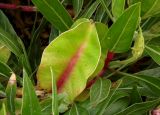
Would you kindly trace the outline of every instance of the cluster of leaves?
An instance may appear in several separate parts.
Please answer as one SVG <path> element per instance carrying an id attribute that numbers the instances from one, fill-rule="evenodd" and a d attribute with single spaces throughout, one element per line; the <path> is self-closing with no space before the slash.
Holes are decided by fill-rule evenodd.
<path id="1" fill-rule="evenodd" d="M 160 42 L 159 20 L 160 18 L 160 0 L 95 0 L 83 1 L 85 0 L 65 0 L 61 1 L 57 0 L 32 0 L 33 3 L 44 16 L 38 28 L 33 31 L 29 48 L 25 47 L 23 42 L 17 35 L 4 13 L 0 10 L 0 82 L 0 114 L 5 115 L 8 113 L 12 115 L 18 114 L 27 115 L 51 115 L 49 114 L 57 115 L 61 113 L 65 115 L 134 115 L 143 115 L 154 114 L 159 110 L 160 100 Z M 44 50 L 41 57 L 41 49 L 39 46 L 39 34 L 45 26 L 49 21 L 52 26 L 52 28 L 49 39 L 49 44 Z M 68 5 L 72 5 L 75 13 L 73 19 L 68 13 L 66 7 Z M 134 66 L 136 66 L 137 71 L 133 70 Z M 93 84 L 88 84 L 92 81 L 96 83 Z M 111 61 L 114 53 L 115 58 Z M 147 59 L 148 62 L 143 61 Z M 158 109 L 156 111 L 152 109 Z"/>

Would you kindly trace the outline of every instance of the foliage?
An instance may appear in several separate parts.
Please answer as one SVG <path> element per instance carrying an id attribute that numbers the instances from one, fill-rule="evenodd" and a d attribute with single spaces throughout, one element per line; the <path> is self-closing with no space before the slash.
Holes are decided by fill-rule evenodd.
<path id="1" fill-rule="evenodd" d="M 59 115 L 57 114 L 67 115 L 147 115 L 159 110 L 160 100 L 160 42 L 160 21 L 160 0 L 85 0 L 32 0 L 33 3 L 38 10 L 43 16 L 40 25 L 37 27 L 33 26 L 33 29 L 30 44 L 26 45 L 26 41 L 21 39 L 17 34 L 4 12 L 0 9 L 0 95 L 0 114 L 5 115 L 9 114 L 14 115 L 20 114 L 25 115 Z M 39 35 L 46 26 L 51 27 L 51 30 L 47 45 L 44 49 L 39 44 L 41 40 Z M 68 6 L 72 6 L 74 7 L 68 10 Z"/>

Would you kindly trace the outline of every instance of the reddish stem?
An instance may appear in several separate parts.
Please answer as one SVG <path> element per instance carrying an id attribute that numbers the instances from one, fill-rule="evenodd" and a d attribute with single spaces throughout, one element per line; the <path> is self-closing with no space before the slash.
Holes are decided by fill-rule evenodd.
<path id="1" fill-rule="evenodd" d="M 99 74 L 97 75 L 100 77 L 104 74 L 107 69 L 110 62 L 113 58 L 114 57 L 114 53 L 112 52 L 108 52 L 107 54 L 107 58 L 106 58 L 104 67 L 103 68 Z M 86 88 L 90 88 L 95 82 L 97 79 L 97 78 L 90 80 L 87 84 Z"/>
<path id="2" fill-rule="evenodd" d="M 37 11 L 36 7 L 32 6 L 24 6 L 13 4 L 8 4 L 0 3 L 0 9 L 13 9 L 11 10 L 20 9 L 22 11 L 28 12 L 32 12 Z"/>

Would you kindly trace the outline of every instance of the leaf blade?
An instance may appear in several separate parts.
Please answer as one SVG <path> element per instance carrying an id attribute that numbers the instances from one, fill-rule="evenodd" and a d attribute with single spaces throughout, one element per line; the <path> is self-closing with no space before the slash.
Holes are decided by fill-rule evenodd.
<path id="1" fill-rule="evenodd" d="M 37 6 L 40 11 L 49 22 L 57 28 L 63 32 L 64 31 L 68 30 L 72 24 L 73 22 L 73 21 L 69 14 L 68 13 L 59 1 L 60 0 L 32 0 L 33 3 Z"/>
<path id="2" fill-rule="evenodd" d="M 22 115 L 41 115 L 41 111 L 40 107 L 36 94 L 34 90 L 34 88 L 31 82 L 26 73 L 23 74 L 25 74 L 23 78 L 23 90 L 22 105 Z"/>
<path id="3" fill-rule="evenodd" d="M 132 40 L 134 32 L 136 29 L 137 23 L 138 25 L 138 21 L 140 14 L 140 3 L 136 3 L 138 4 L 135 4 L 128 8 L 117 20 L 111 27 L 108 32 L 105 39 L 104 40 L 104 44 L 106 45 L 106 49 L 109 49 L 111 52 L 120 53 L 127 51 L 130 47 Z M 129 28 L 131 29 L 128 29 Z"/>

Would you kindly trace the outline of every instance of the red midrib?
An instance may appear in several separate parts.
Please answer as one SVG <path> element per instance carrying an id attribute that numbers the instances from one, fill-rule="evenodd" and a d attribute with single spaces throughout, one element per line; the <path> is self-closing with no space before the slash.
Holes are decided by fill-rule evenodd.
<path id="1" fill-rule="evenodd" d="M 57 82 L 58 93 L 59 92 L 60 94 L 62 87 L 63 89 L 64 84 L 66 83 L 69 78 L 70 75 L 78 61 L 78 60 L 80 57 L 82 53 L 83 52 L 86 45 L 86 43 L 83 43 L 79 48 L 75 54 L 73 55 L 68 64 L 64 70 L 61 74 Z"/>

